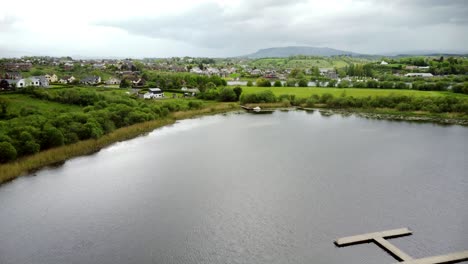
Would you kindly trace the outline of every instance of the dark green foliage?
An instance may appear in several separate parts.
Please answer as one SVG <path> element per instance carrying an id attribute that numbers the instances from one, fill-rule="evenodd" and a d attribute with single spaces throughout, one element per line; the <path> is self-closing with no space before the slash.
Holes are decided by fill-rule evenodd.
<path id="1" fill-rule="evenodd" d="M 242 104 L 251 103 L 272 103 L 277 101 L 276 97 L 275 96 L 272 91 L 268 90 L 257 93 L 247 94 L 242 94 L 240 98 L 240 100 Z"/>
<path id="2" fill-rule="evenodd" d="M 246 85 L 249 87 L 252 87 L 253 85 L 252 81 L 249 80 Z"/>
<path id="3" fill-rule="evenodd" d="M 225 88 L 221 88 L 221 89 L 218 96 L 218 100 L 224 102 L 233 102 L 238 100 L 237 97 L 237 96 L 233 89 L 228 87 L 223 87 Z"/>
<path id="4" fill-rule="evenodd" d="M 46 149 L 63 145 L 64 143 L 64 137 L 62 132 L 58 129 L 54 127 L 50 126 L 45 128 L 42 131 L 42 137 L 41 135 L 42 140 L 41 145 L 41 149 Z"/>
<path id="5" fill-rule="evenodd" d="M 452 91 L 456 93 L 459 93 L 468 94 L 468 82 L 464 82 L 464 83 L 455 84 L 452 88 Z"/>
<path id="6" fill-rule="evenodd" d="M 288 79 L 285 84 L 285 86 L 290 87 L 295 87 L 296 85 L 296 80 L 292 79 Z"/>
<path id="7" fill-rule="evenodd" d="M 337 83 L 337 81 L 333 79 L 332 79 L 328 81 L 327 87 L 335 87 Z"/>
<path id="8" fill-rule="evenodd" d="M 260 78 L 256 80 L 256 86 L 261 87 L 271 87 L 271 82 L 268 80 L 264 78 Z"/>
<path id="9" fill-rule="evenodd" d="M 119 128 L 138 123 L 166 117 L 170 112 L 202 108 L 202 102 L 197 100 L 147 101 L 137 100 L 123 94 L 110 92 L 101 93 L 93 89 L 72 88 L 68 89 L 31 89 L 27 88 L 22 91 L 24 97 L 40 98 L 41 100 L 58 102 L 68 104 L 74 104 L 83 106 L 82 111 L 74 112 L 48 112 L 35 106 L 26 105 L 17 109 L 18 115 L 11 117 L 12 113 L 7 113 L 10 118 L 4 121 L 0 121 L 0 142 L 5 142 L 11 144 L 15 150 L 15 158 L 36 153 L 39 151 L 87 139 L 98 138 Z M 228 96 L 229 100 L 236 100 L 236 93 L 229 87 Z M 213 100 L 218 100 L 218 89 L 209 89 L 214 96 Z M 9 161 L 12 154 L 7 157 L 3 158 L 3 162 Z"/>
<path id="10" fill-rule="evenodd" d="M 7 115 L 9 103 L 8 101 L 2 98 L 0 98 L 0 119 L 6 117 Z"/>
<path id="11" fill-rule="evenodd" d="M 281 81 L 278 80 L 274 82 L 274 87 L 282 87 L 282 85 Z"/>
<path id="12" fill-rule="evenodd" d="M 298 82 L 298 86 L 301 87 L 307 87 L 308 85 L 308 80 L 304 78 L 300 79 Z"/>
<path id="13" fill-rule="evenodd" d="M 119 87 L 122 88 L 130 88 L 132 85 L 130 81 L 126 79 L 122 79 L 124 80 L 121 80 Z"/>
<path id="14" fill-rule="evenodd" d="M 232 90 L 235 92 L 236 96 L 236 100 L 237 102 L 240 98 L 241 93 L 242 95 L 242 88 L 238 86 L 237 86 Z"/>
<path id="15" fill-rule="evenodd" d="M 16 159 L 17 153 L 16 149 L 15 148 L 10 142 L 2 141 L 4 142 L 0 142 L 0 163 L 3 163 Z"/>

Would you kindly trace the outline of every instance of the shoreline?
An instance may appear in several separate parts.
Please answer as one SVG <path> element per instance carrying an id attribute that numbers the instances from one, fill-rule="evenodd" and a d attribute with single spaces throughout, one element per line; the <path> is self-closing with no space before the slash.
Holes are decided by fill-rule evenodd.
<path id="1" fill-rule="evenodd" d="M 81 141 L 71 144 L 50 149 L 28 156 L 24 157 L 13 162 L 0 165 L 0 186 L 5 183 L 20 177 L 50 166 L 56 166 L 64 163 L 68 160 L 76 157 L 90 155 L 98 152 L 102 149 L 115 143 L 135 138 L 150 132 L 161 127 L 173 124 L 179 120 L 194 118 L 206 115 L 218 114 L 240 109 L 237 104 L 229 103 L 220 103 L 213 105 L 208 105 L 200 109 L 170 113 L 169 116 L 163 119 L 155 120 L 120 128 L 97 139 L 90 139 Z"/>
<path id="2" fill-rule="evenodd" d="M 98 152 L 102 149 L 115 143 L 135 138 L 167 125 L 171 125 L 180 120 L 241 110 L 240 104 L 235 103 L 216 103 L 204 107 L 200 109 L 187 111 L 182 111 L 171 113 L 167 118 L 136 124 L 118 129 L 97 139 L 91 139 L 43 151 L 17 160 L 13 162 L 0 165 L 0 185 L 20 177 L 50 166 L 55 166 L 63 164 L 68 160 L 76 157 L 94 154 Z M 292 106 L 286 106 L 280 103 L 266 104 L 247 104 L 250 106 L 259 106 L 267 110 L 284 110 L 317 111 L 324 115 L 331 115 L 335 114 L 348 115 L 355 115 L 362 118 L 368 118 L 372 119 L 401 121 L 435 123 L 439 124 L 468 126 L 468 119 L 464 118 L 444 117 L 435 115 L 423 114 L 417 114 L 410 112 L 399 112 L 380 110 L 344 109 L 336 109 L 313 107 L 315 108 L 308 108 Z"/>
<path id="3" fill-rule="evenodd" d="M 249 107 L 259 106 L 264 110 L 277 110 L 294 109 L 302 111 L 308 111 L 310 112 L 317 111 L 326 115 L 340 114 L 345 115 L 351 115 L 353 114 L 359 117 L 371 119 L 384 120 L 402 121 L 417 122 L 432 123 L 444 125 L 455 125 L 468 126 L 468 116 L 464 115 L 450 114 L 448 117 L 447 114 L 433 114 L 426 112 L 417 112 L 419 113 L 405 111 L 401 112 L 397 110 L 380 108 L 374 109 L 353 108 L 343 109 L 338 109 L 323 107 L 311 107 L 311 108 L 295 106 L 285 106 L 280 103 L 260 103 L 258 104 L 245 104 Z"/>

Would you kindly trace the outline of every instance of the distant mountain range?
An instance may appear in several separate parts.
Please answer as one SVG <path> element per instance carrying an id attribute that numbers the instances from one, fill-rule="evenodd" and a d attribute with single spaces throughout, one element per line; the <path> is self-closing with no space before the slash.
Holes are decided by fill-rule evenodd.
<path id="1" fill-rule="evenodd" d="M 297 46 L 290 46 L 286 47 L 276 47 L 264 49 L 261 49 L 254 53 L 246 55 L 242 57 L 255 58 L 280 57 L 286 57 L 298 55 L 315 56 L 332 56 L 343 55 L 358 56 L 362 56 L 363 54 L 347 51 L 340 50 L 326 47 L 319 47 Z"/>
<path id="2" fill-rule="evenodd" d="M 271 48 L 261 49 L 254 53 L 246 55 L 240 57 L 254 58 L 252 59 L 261 58 L 278 58 L 294 56 L 298 55 L 313 56 L 323 56 L 327 57 L 332 56 L 345 55 L 357 57 L 366 57 L 371 58 L 390 57 L 415 56 L 457 56 L 464 55 L 468 54 L 468 52 L 458 51 L 451 51 L 443 50 L 445 51 L 429 50 L 418 50 L 402 52 L 397 52 L 377 54 L 372 55 L 368 54 L 364 54 L 348 51 L 341 50 L 325 47 L 294 46 L 288 46 L 286 47 L 275 47 Z"/>

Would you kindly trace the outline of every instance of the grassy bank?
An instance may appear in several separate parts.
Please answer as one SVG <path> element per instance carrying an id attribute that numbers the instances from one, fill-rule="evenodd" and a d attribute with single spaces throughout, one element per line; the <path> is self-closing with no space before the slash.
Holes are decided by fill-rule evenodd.
<path id="1" fill-rule="evenodd" d="M 416 96 L 414 97 L 427 96 L 435 97 L 444 96 L 453 96 L 466 97 L 466 95 L 460 94 L 456 94 L 451 92 L 433 91 L 404 90 L 392 89 L 371 89 L 349 88 L 338 88 L 316 87 L 252 87 L 242 86 L 243 92 L 247 94 L 261 92 L 261 91 L 270 90 L 274 93 L 275 96 L 279 96 L 285 94 L 290 94 L 294 95 L 298 98 L 307 98 L 314 94 L 321 95 L 327 93 L 331 94 L 336 97 L 340 96 L 344 91 L 347 96 L 359 97 L 378 96 L 387 96 L 392 94 L 397 95 Z"/>
<path id="2" fill-rule="evenodd" d="M 118 129 L 97 139 L 92 139 L 80 141 L 76 143 L 50 149 L 28 156 L 22 158 L 12 162 L 0 165 L 0 184 L 20 176 L 50 165 L 58 164 L 74 157 L 91 154 L 96 152 L 105 147 L 117 142 L 127 140 L 149 132 L 157 128 L 173 123 L 178 120 L 190 118 L 203 115 L 220 113 L 234 110 L 238 108 L 237 104 L 227 103 L 215 103 L 210 102 L 204 107 L 200 109 L 194 110 L 174 112 L 167 118 L 140 123 Z"/>

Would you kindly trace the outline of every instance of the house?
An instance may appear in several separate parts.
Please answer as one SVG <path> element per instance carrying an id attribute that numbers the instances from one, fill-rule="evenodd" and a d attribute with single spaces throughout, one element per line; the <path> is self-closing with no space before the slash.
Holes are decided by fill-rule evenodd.
<path id="1" fill-rule="evenodd" d="M 48 87 L 49 85 L 48 79 L 44 77 L 46 76 L 32 76 L 32 77 L 21 79 L 16 82 L 16 87 L 19 88 L 27 87 L 31 86 L 38 87 Z"/>
<path id="2" fill-rule="evenodd" d="M 65 84 L 73 83 L 76 79 L 74 76 L 65 76 L 59 79 L 59 81 L 60 83 Z"/>
<path id="3" fill-rule="evenodd" d="M 383 65 L 388 65 L 388 62 L 387 62 L 383 60 L 382 60 L 380 64 Z"/>
<path id="4" fill-rule="evenodd" d="M 203 71 L 198 67 L 194 67 L 189 71 L 192 73 L 199 74 L 203 74 Z"/>
<path id="5" fill-rule="evenodd" d="M 429 73 L 408 73 L 404 75 L 407 77 L 425 77 L 423 78 L 433 77 L 433 74 Z"/>
<path id="6" fill-rule="evenodd" d="M 250 74 L 253 75 L 259 76 L 262 75 L 262 71 L 258 69 L 255 69 L 251 71 Z"/>
<path id="7" fill-rule="evenodd" d="M 96 63 L 91 66 L 95 69 L 105 69 L 106 67 L 107 66 L 103 63 Z"/>
<path id="8" fill-rule="evenodd" d="M 144 100 L 145 99 L 149 99 L 162 98 L 164 97 L 164 92 L 159 88 L 149 88 L 149 91 L 143 95 Z"/>
<path id="9" fill-rule="evenodd" d="M 320 68 L 319 70 L 321 75 L 327 77 L 331 79 L 337 79 L 338 77 L 338 75 L 336 71 L 334 70 L 336 69 L 330 68 Z"/>
<path id="10" fill-rule="evenodd" d="M 28 62 L 12 62 L 8 63 L 3 63 L 1 66 L 7 71 L 29 71 L 32 67 L 32 63 Z"/>
<path id="11" fill-rule="evenodd" d="M 113 85 L 120 84 L 121 80 L 117 78 L 113 77 L 112 77 L 110 78 L 106 81 L 107 86 L 108 85 Z"/>
<path id="12" fill-rule="evenodd" d="M 51 74 L 53 75 L 46 74 L 45 77 L 48 81 L 50 83 L 54 83 L 58 82 L 58 76 L 55 74 Z"/>
<path id="13" fill-rule="evenodd" d="M 99 76 L 89 76 L 87 77 L 86 77 L 80 80 L 80 83 L 88 85 L 95 85 L 101 83 L 101 77 Z"/>
<path id="14" fill-rule="evenodd" d="M 74 68 L 74 64 L 70 62 L 66 62 L 63 66 L 64 70 L 67 70 L 68 71 L 73 69 Z"/>
<path id="15" fill-rule="evenodd" d="M 195 96 L 196 94 L 200 92 L 201 91 L 197 88 L 192 88 L 182 87 L 181 90 L 184 91 L 184 96 L 187 95 Z"/>
<path id="16" fill-rule="evenodd" d="M 146 81 L 145 80 L 141 78 L 136 78 L 138 79 L 132 80 L 132 86 L 135 87 L 141 87 L 145 85 L 146 83 Z"/>

